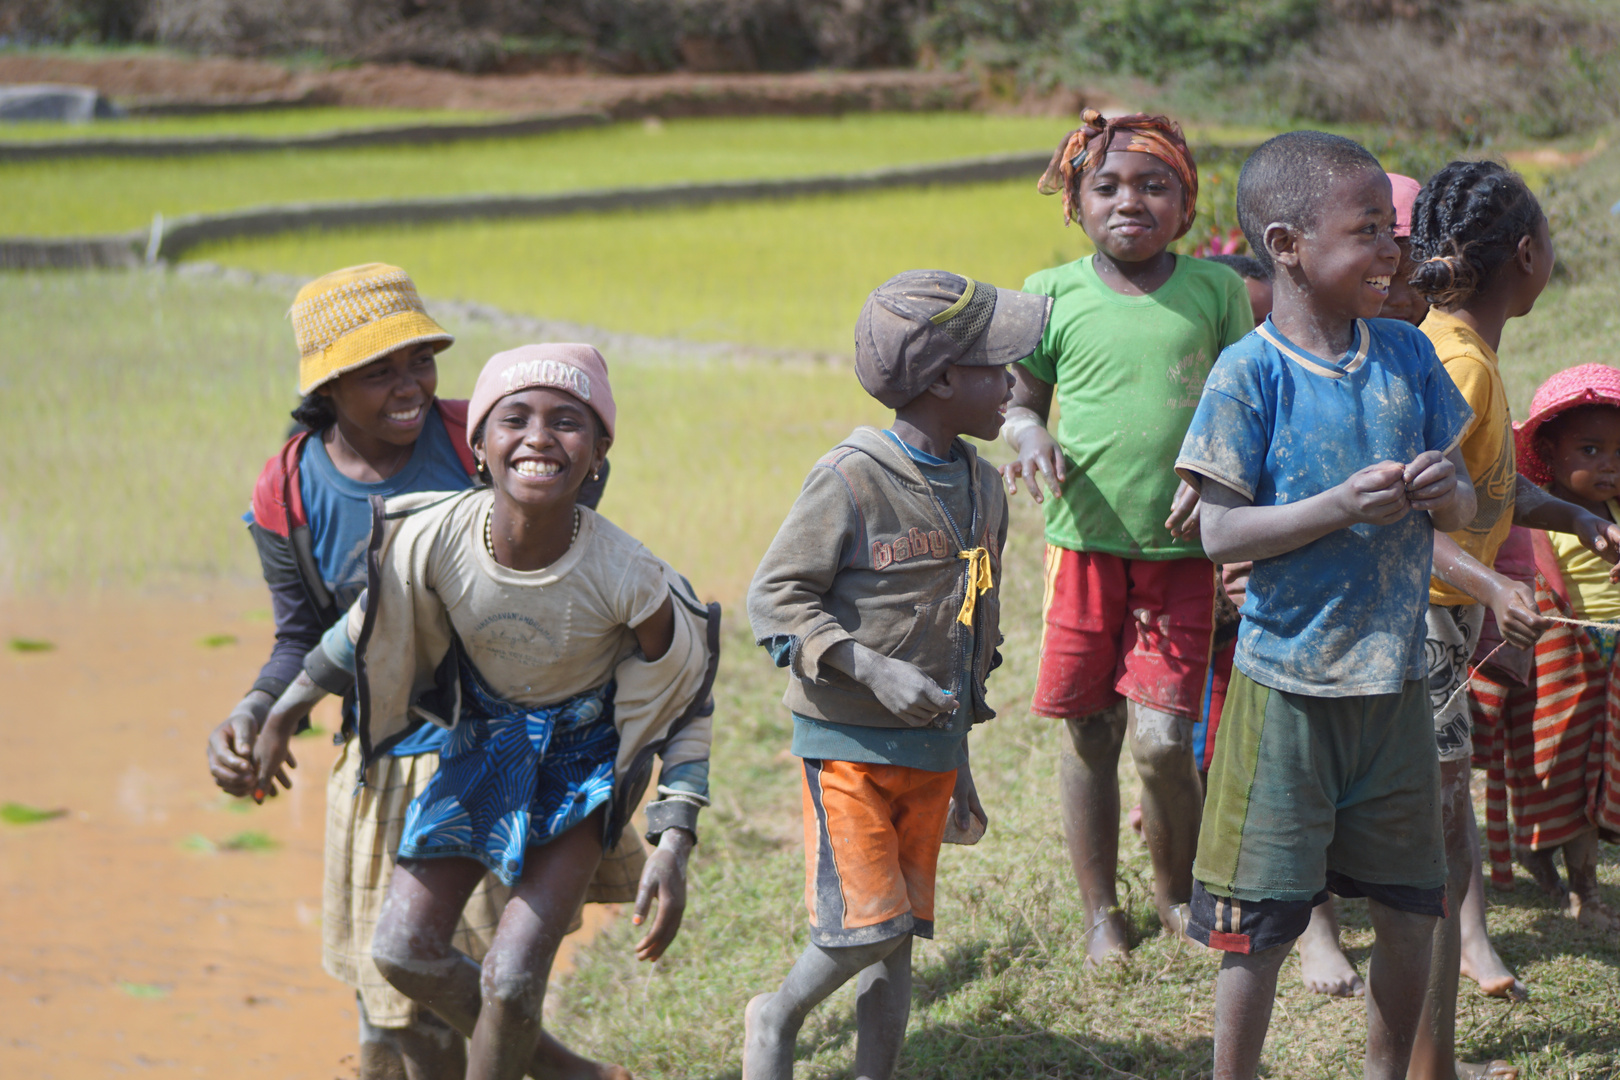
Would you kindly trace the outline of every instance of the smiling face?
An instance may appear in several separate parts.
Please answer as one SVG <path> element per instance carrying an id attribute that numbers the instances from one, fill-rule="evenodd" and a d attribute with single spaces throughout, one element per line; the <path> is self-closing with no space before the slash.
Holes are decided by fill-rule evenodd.
<path id="1" fill-rule="evenodd" d="M 318 389 L 331 400 L 346 438 L 356 446 L 367 439 L 400 447 L 413 445 L 425 424 L 427 408 L 434 398 L 437 382 L 435 351 L 431 344 L 424 343 L 399 349 L 358 369 L 346 372 Z"/>
<path id="2" fill-rule="evenodd" d="M 1348 322 L 1380 315 L 1401 255 L 1392 233 L 1395 217 L 1389 178 L 1381 169 L 1369 166 L 1345 172 L 1333 179 L 1319 200 L 1316 223 L 1307 230 L 1276 224 L 1267 227 L 1266 240 L 1274 260 L 1299 283 L 1301 293 L 1315 320 Z"/>
<path id="3" fill-rule="evenodd" d="M 1577 408 L 1561 415 L 1538 431 L 1538 446 L 1553 475 L 1553 493 L 1601 513 L 1603 504 L 1620 494 L 1620 408 L 1599 405 Z"/>
<path id="4" fill-rule="evenodd" d="M 1086 234 L 1098 251 L 1119 263 L 1143 262 L 1162 253 L 1179 232 L 1184 212 L 1183 185 L 1169 165 L 1151 154 L 1139 151 L 1116 151 L 1106 154 L 1100 167 L 1085 174 L 1080 187 L 1080 221 Z"/>
<path id="5" fill-rule="evenodd" d="M 1389 291 L 1379 317 L 1401 320 L 1416 326 L 1422 323 L 1428 312 L 1429 306 L 1424 296 L 1408 283 L 1417 266 L 1411 256 L 1411 243 L 1408 237 L 1400 237 L 1395 240 L 1401 254 L 1398 267 L 1390 282 Z"/>
<path id="6" fill-rule="evenodd" d="M 498 400 L 485 419 L 481 438 L 475 442 L 474 450 L 486 462 L 495 491 L 521 506 L 539 508 L 561 504 L 572 505 L 581 486 L 601 465 L 611 443 L 591 409 L 569 393 L 549 388 L 536 388 L 514 393 Z"/>
<path id="7" fill-rule="evenodd" d="M 953 391 L 951 413 L 952 426 L 964 434 L 986 441 L 995 440 L 999 435 L 1007 408 L 1011 401 L 1014 380 L 1008 365 L 973 366 L 953 365 L 948 371 Z"/>

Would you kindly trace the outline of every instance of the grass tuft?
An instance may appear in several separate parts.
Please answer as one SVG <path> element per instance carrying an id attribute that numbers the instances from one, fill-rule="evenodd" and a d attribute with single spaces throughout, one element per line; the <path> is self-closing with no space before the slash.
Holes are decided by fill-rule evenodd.
<path id="1" fill-rule="evenodd" d="M 171 991 L 167 988 L 158 985 L 121 981 L 118 984 L 119 989 L 129 996 L 141 1000 L 163 1000 L 170 996 Z"/>
<path id="2" fill-rule="evenodd" d="M 221 851 L 262 853 L 276 850 L 280 843 L 263 831 L 247 830 L 238 833 L 218 844 Z"/>
<path id="3" fill-rule="evenodd" d="M 54 643 L 43 639 L 37 639 L 14 637 L 9 640 L 8 645 L 11 651 L 21 653 L 36 653 L 53 651 L 56 647 Z"/>
<path id="4" fill-rule="evenodd" d="M 238 639 L 235 635 L 227 633 L 215 633 L 207 635 L 200 639 L 199 644 L 206 648 L 218 648 L 237 644 Z"/>
<path id="5" fill-rule="evenodd" d="M 8 802 L 0 806 L 0 819 L 9 824 L 18 825 L 34 824 L 57 819 L 67 816 L 69 812 L 66 808 L 42 809 L 15 802 Z"/>

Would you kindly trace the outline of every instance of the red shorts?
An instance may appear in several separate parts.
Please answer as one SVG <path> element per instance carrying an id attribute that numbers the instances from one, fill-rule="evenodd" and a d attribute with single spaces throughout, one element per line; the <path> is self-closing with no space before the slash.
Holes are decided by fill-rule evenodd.
<path id="1" fill-rule="evenodd" d="M 805 759 L 803 796 L 806 867 L 806 904 L 809 910 L 812 942 L 825 948 L 869 944 L 908 934 L 932 939 L 936 869 L 957 771 L 935 772 L 897 765 Z"/>
<path id="2" fill-rule="evenodd" d="M 1047 545 L 1044 622 L 1037 687 L 1031 709 L 1036 715 L 1074 720 L 1107 708 L 1123 698 L 1200 722 L 1217 720 L 1231 668 L 1232 645 L 1214 648 L 1216 569 L 1207 559 L 1189 558 L 1161 561 L 1132 560 L 1109 554 L 1088 553 Z"/>

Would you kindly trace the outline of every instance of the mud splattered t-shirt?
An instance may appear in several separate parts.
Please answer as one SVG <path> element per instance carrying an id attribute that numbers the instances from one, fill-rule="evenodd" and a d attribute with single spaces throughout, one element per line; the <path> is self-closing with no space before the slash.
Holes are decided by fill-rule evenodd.
<path id="1" fill-rule="evenodd" d="M 1420 330 L 1392 319 L 1358 320 L 1350 350 L 1336 361 L 1315 356 L 1286 340 L 1269 320 L 1221 355 L 1210 376 L 1176 464 L 1187 479 L 1212 478 L 1264 506 L 1291 504 L 1332 488 L 1360 469 L 1384 461 L 1410 462 L 1426 450 L 1451 451 L 1467 429 L 1474 415 Z M 1254 562 L 1234 663 L 1254 681 L 1282 691 L 1325 697 L 1400 693 L 1404 682 L 1424 676 L 1425 618 L 1432 558 L 1432 525 L 1428 513 L 1416 512 L 1389 526 L 1361 524 L 1341 529 L 1286 554 Z"/>
<path id="2" fill-rule="evenodd" d="M 1037 273 L 1026 279 L 1022 290 L 1055 298 L 1052 315 L 1036 353 L 1019 363 L 1038 379 L 1054 386 L 1058 415 L 1054 433 L 1070 465 L 1061 497 L 1044 502 L 1046 540 L 1062 548 L 1151 560 L 1203 557 L 1200 542 L 1175 540 L 1164 526 L 1178 482 L 1172 466 L 1210 368 L 1223 349 L 1238 340 L 1254 326 L 1247 293 L 1239 275 L 1220 265 L 1178 255 L 1172 276 L 1147 296 L 1123 296 L 1098 278 L 1090 257 Z"/>

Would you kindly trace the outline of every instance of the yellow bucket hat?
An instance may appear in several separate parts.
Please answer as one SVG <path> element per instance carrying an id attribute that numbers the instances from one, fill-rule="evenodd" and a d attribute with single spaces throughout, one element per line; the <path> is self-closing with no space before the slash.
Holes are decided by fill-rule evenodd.
<path id="1" fill-rule="evenodd" d="M 455 339 L 429 317 L 410 277 L 401 268 L 377 262 L 331 272 L 301 287 L 289 312 L 300 353 L 299 392 L 305 395 L 347 371 L 354 370 L 400 348 L 424 342 L 434 343 L 436 353 L 448 347 Z"/>

